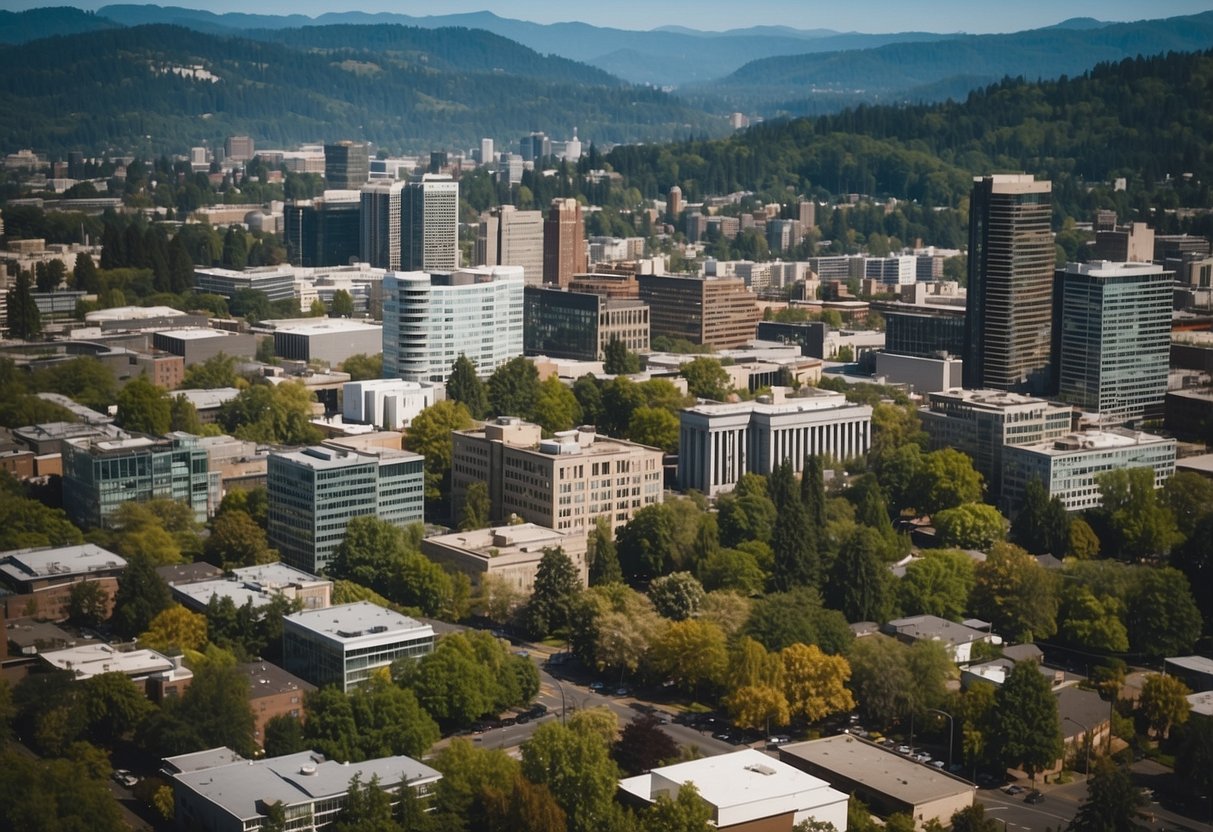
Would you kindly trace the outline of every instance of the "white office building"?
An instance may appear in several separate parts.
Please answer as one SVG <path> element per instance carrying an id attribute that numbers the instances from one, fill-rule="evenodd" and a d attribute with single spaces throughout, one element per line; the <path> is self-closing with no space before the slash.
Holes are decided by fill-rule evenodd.
<path id="1" fill-rule="evenodd" d="M 1107 471 L 1143 467 L 1154 469 L 1154 487 L 1159 488 L 1175 471 L 1176 439 L 1116 427 L 1107 431 L 1095 430 L 1069 434 L 1059 439 L 1030 445 L 1005 447 L 1003 451 L 1002 500 L 1004 511 L 1012 515 L 1022 504 L 1025 487 L 1035 478 L 1046 487 L 1050 497 L 1059 497 L 1069 512 L 1097 508 L 1102 504 L 1102 494 L 1096 482 L 1096 475 Z"/>
<path id="2" fill-rule="evenodd" d="M 514 266 L 460 269 L 452 273 L 402 272 L 388 274 L 384 280 L 383 369 L 384 377 L 420 382 L 446 382 L 456 359 L 463 353 L 475 363 L 479 374 L 485 378 L 502 364 L 523 353 L 524 276 L 522 268 Z"/>
<path id="3" fill-rule="evenodd" d="M 434 632 L 432 626 L 372 603 L 364 601 L 356 603 L 294 613 L 283 618 L 283 664 L 288 671 L 319 687 L 336 685 L 347 691 L 366 681 L 376 669 L 388 667 L 399 658 L 420 658 L 433 650 Z"/>
<path id="4" fill-rule="evenodd" d="M 374 425 L 384 430 L 400 430 L 408 427 L 409 423 L 424 409 L 444 398 L 444 387 L 433 383 L 406 381 L 402 379 L 372 379 L 346 383 L 343 388 L 343 420 L 347 423 Z"/>
<path id="5" fill-rule="evenodd" d="M 679 484 L 685 489 L 696 489 L 709 496 L 731 490 L 743 474 L 750 472 L 766 475 L 785 460 L 790 460 L 798 473 L 807 455 L 823 455 L 842 463 L 865 454 L 870 446 L 872 407 L 848 402 L 843 394 L 811 388 L 794 397 L 784 397 L 778 387 L 770 397 L 764 396 L 756 401 L 722 404 L 707 403 L 684 409 L 680 415 L 680 451 L 678 461 Z"/>
<path id="6" fill-rule="evenodd" d="M 401 205 L 401 262 L 398 268 L 431 271 L 452 271 L 459 267 L 458 226 L 459 222 L 459 183 L 446 174 L 425 174 L 420 180 L 408 182 Z"/>

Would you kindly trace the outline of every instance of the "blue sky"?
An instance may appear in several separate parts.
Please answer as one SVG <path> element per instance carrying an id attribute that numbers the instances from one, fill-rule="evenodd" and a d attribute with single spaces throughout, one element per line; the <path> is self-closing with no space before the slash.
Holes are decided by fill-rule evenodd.
<path id="1" fill-rule="evenodd" d="M 916 31 L 985 33 L 1013 31 L 1050 25 L 1071 17 L 1094 17 L 1101 20 L 1120 21 L 1191 14 L 1213 8 L 1213 0 L 1156 0 L 1146 3 L 1136 0 L 1022 0 L 1015 2 L 990 2 L 986 0 L 884 0 L 743 0 L 592 0 L 578 3 L 541 0 L 364 0 L 360 2 L 326 2 L 322 0 L 264 0 L 251 4 L 244 0 L 159 0 L 159 5 L 272 14 L 301 13 L 314 16 L 329 11 L 388 11 L 418 16 L 488 10 L 503 16 L 545 23 L 575 20 L 593 24 L 631 29 L 649 29 L 664 25 L 681 25 L 699 29 L 719 30 L 757 25 L 784 25 L 802 29 L 823 28 L 845 31 L 879 32 Z M 61 4 L 50 0 L 0 0 L 0 8 L 17 9 Z M 68 4 L 92 9 L 105 5 L 105 0 L 73 3 Z"/>

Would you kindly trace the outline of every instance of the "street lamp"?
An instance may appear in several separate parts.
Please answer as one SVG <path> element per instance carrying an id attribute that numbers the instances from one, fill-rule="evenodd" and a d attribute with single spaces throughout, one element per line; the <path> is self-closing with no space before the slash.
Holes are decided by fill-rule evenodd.
<path id="1" fill-rule="evenodd" d="M 1084 730 L 1084 739 L 1086 747 L 1086 759 L 1085 772 L 1088 778 L 1090 777 L 1090 760 L 1091 746 L 1093 743 L 1093 738 L 1087 726 L 1080 722 L 1066 715 L 1062 720 L 1071 722 Z"/>
<path id="2" fill-rule="evenodd" d="M 953 763 L 954 723 L 953 716 L 949 713 L 937 708 L 926 708 L 928 712 L 936 713 L 946 717 L 949 721 L 948 767 L 950 771 Z"/>
<path id="3" fill-rule="evenodd" d="M 567 709 L 564 689 L 560 679 L 553 675 L 549 677 L 556 683 L 561 695 L 561 723 L 566 725 L 566 713 Z"/>

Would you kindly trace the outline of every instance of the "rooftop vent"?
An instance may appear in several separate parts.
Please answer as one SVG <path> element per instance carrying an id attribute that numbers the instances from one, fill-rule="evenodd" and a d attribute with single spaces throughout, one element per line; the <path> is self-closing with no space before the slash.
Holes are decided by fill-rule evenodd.
<path id="1" fill-rule="evenodd" d="M 300 767 L 299 774 L 306 776 L 314 776 L 317 770 L 316 766 L 312 765 L 304 765 Z"/>
<path id="2" fill-rule="evenodd" d="M 763 764 L 753 764 L 745 767 L 747 770 L 767 776 L 772 776 L 776 774 L 776 771 L 770 766 Z"/>

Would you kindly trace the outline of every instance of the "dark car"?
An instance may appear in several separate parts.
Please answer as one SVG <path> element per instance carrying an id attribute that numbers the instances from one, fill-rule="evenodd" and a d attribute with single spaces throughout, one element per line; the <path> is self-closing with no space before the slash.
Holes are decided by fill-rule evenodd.
<path id="1" fill-rule="evenodd" d="M 1031 790 L 1025 798 L 1025 802 L 1029 804 L 1039 804 L 1045 802 L 1045 797 L 1043 793 L 1038 790 Z"/>

